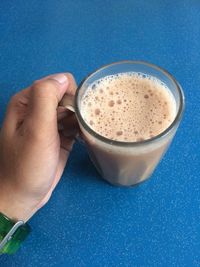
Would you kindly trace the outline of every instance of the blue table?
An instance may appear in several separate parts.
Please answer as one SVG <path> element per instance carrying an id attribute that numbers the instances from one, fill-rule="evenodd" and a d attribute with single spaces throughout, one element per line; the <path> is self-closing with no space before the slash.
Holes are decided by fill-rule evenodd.
<path id="1" fill-rule="evenodd" d="M 29 221 L 33 231 L 18 253 L 13 256 L 0 256 L 0 267 L 41 267 L 83 266 L 94 267 L 98 266 L 117 267 L 190 266 L 200 266 L 200 136 L 200 2 L 196 0 L 159 1 L 103 0 L 46 0 L 0 0 L 0 119 L 2 123 L 7 102 L 10 96 L 36 79 L 51 73 L 66 71 L 72 72 L 79 83 L 90 72 L 104 64 L 125 59 L 137 59 L 149 61 L 167 69 L 175 76 L 184 89 L 186 98 L 186 111 L 180 128 L 170 149 L 150 180 L 134 188 L 121 188 L 113 187 L 100 179 L 89 159 L 85 147 L 79 144 L 75 146 L 63 176 L 49 203 Z"/>

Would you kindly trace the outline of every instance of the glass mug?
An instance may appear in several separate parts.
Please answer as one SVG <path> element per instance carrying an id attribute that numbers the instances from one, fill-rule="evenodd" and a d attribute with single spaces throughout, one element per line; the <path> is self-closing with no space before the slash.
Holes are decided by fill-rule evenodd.
<path id="1" fill-rule="evenodd" d="M 110 183 L 114 185 L 127 186 L 131 186 L 146 180 L 153 172 L 169 146 L 175 134 L 181 120 L 184 108 L 184 94 L 178 82 L 166 71 L 157 66 L 146 62 L 138 61 L 122 61 L 102 67 L 85 78 L 78 87 L 76 93 L 75 97 L 64 96 L 62 100 L 61 105 L 75 112 L 82 134 L 84 140 L 88 149 L 89 155 L 101 176 Z M 95 81 L 109 75 L 114 75 L 118 73 L 125 73 L 127 72 L 138 72 L 153 76 L 165 83 L 170 90 L 176 103 L 176 114 L 174 119 L 167 129 L 158 135 L 150 139 L 136 142 L 126 142 L 111 140 L 95 132 L 84 120 L 81 114 L 80 105 L 82 98 L 88 87 L 90 85 Z"/>

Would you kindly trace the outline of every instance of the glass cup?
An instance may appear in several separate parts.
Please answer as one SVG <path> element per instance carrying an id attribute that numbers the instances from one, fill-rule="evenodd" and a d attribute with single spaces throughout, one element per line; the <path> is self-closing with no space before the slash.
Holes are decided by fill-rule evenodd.
<path id="1" fill-rule="evenodd" d="M 93 162 L 101 176 L 110 183 L 114 185 L 127 186 L 131 186 L 146 180 L 153 172 L 169 146 L 175 134 L 181 120 L 184 108 L 184 95 L 180 85 L 168 72 L 157 66 L 146 62 L 138 61 L 122 61 L 108 65 L 107 65 L 97 70 L 85 78 L 78 87 L 75 97 L 64 96 L 61 105 L 75 112 L 82 134 L 82 136 L 85 141 L 92 162 Z M 137 72 L 146 74 L 155 77 L 165 83 L 170 90 L 176 103 L 176 115 L 173 121 L 168 128 L 158 135 L 150 139 L 136 142 L 126 142 L 111 140 L 102 136 L 93 130 L 84 120 L 80 110 L 82 98 L 88 87 L 90 85 L 95 81 L 109 75 L 113 75 L 128 72 Z"/>

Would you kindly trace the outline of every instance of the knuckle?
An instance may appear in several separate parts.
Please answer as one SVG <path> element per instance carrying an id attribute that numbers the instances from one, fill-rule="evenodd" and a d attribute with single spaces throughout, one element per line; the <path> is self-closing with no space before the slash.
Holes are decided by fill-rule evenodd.
<path id="1" fill-rule="evenodd" d="M 12 96 L 9 102 L 8 107 L 8 108 L 17 106 L 18 103 L 20 98 L 20 93 L 16 93 L 16 94 Z"/>
<path id="2" fill-rule="evenodd" d="M 19 97 L 19 93 L 17 93 L 11 97 L 10 102 L 10 103 L 14 103 L 18 101 Z"/>

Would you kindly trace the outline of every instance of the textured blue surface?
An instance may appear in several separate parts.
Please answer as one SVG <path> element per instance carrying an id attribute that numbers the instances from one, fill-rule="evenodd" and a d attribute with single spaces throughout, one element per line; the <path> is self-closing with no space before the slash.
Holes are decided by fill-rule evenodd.
<path id="1" fill-rule="evenodd" d="M 49 203 L 30 220 L 33 232 L 15 256 L 0 256 L 0 267 L 76 266 L 136 267 L 157 266 L 200 266 L 200 148 L 200 2 L 193 0 L 160 1 L 102 0 L 46 0 L 0 0 L 0 120 L 2 121 L 8 99 L 13 93 L 30 84 L 33 80 L 51 73 L 66 71 L 73 72 L 78 82 L 90 72 L 104 64 L 125 59 L 142 59 L 159 65 L 169 70 L 177 79 L 184 89 L 186 98 L 186 109 L 183 121 L 169 151 L 150 180 L 135 188 L 115 188 L 101 180 L 89 160 L 85 148 L 77 144 L 74 148 L 64 174 Z"/>

